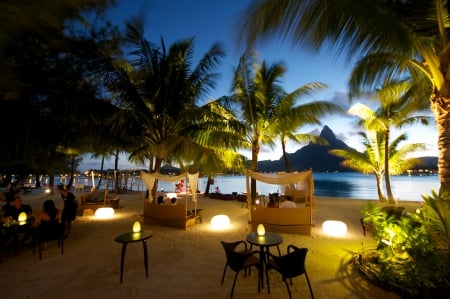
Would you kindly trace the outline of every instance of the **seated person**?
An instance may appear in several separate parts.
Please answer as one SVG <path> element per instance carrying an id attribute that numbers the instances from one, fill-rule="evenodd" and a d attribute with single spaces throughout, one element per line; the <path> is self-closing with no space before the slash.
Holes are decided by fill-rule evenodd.
<path id="1" fill-rule="evenodd" d="M 221 192 L 219 187 L 217 186 L 216 185 L 215 192 L 216 194 L 220 194 Z"/>
<path id="2" fill-rule="evenodd" d="M 5 218 L 9 218 L 13 220 L 18 221 L 18 217 L 21 212 L 25 212 L 27 215 L 27 219 L 32 219 L 32 210 L 31 206 L 24 204 L 23 205 L 23 201 L 21 197 L 16 195 L 13 200 L 12 205 L 9 205 L 11 206 L 5 208 L 4 215 Z"/>
<path id="3" fill-rule="evenodd" d="M 290 196 L 283 196 L 282 195 L 281 200 L 282 201 L 279 207 L 282 208 L 295 208 L 297 207 L 295 203 L 292 201 L 292 197 Z"/>
<path id="4" fill-rule="evenodd" d="M 268 202 L 267 207 L 272 208 L 278 208 L 279 206 L 278 202 L 275 200 L 275 196 L 271 194 L 269 194 L 269 204 Z"/>
<path id="5" fill-rule="evenodd" d="M 161 195 L 157 197 L 157 203 L 158 205 L 162 205 L 165 204 L 164 197 Z"/>
<path id="6" fill-rule="evenodd" d="M 57 234 L 62 234 L 61 227 L 61 215 L 60 211 L 56 207 L 54 201 L 50 199 L 43 202 L 43 210 L 38 214 L 34 223 L 33 224 L 34 236 L 42 241 L 42 249 L 47 249 L 47 242 L 53 239 L 56 239 L 60 236 Z"/>
<path id="7" fill-rule="evenodd" d="M 176 197 L 172 197 L 170 200 L 170 204 L 172 205 L 176 205 L 177 204 L 177 200 Z"/>

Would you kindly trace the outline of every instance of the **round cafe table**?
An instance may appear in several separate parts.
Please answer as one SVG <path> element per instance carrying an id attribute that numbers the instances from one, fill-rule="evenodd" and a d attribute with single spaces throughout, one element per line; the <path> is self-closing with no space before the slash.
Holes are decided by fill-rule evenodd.
<path id="1" fill-rule="evenodd" d="M 251 244 L 259 247 L 260 264 L 258 284 L 263 288 L 264 280 L 264 275 L 266 259 L 266 255 L 269 251 L 269 247 L 276 246 L 278 251 L 278 254 L 281 255 L 281 253 L 278 245 L 282 243 L 282 236 L 278 234 L 271 232 L 265 232 L 266 235 L 260 236 L 255 232 L 251 232 L 253 233 L 248 234 L 246 238 L 247 242 Z M 269 294 L 271 289 L 268 289 Z"/>
<path id="2" fill-rule="evenodd" d="M 148 230 L 143 230 L 139 232 L 127 232 L 120 235 L 115 238 L 115 241 L 122 244 L 121 258 L 120 273 L 120 283 L 124 282 L 123 281 L 123 274 L 124 262 L 126 251 L 127 245 L 130 243 L 142 242 L 144 254 L 144 265 L 146 273 L 146 277 L 148 277 L 148 258 L 147 245 L 146 241 L 153 236 L 153 232 Z"/>

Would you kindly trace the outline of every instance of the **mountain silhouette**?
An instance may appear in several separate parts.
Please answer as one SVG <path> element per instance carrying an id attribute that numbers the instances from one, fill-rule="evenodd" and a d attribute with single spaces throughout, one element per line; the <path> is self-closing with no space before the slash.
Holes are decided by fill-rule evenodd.
<path id="1" fill-rule="evenodd" d="M 346 149 L 350 148 L 347 144 L 337 138 L 331 129 L 326 124 L 320 133 L 320 137 L 328 141 L 329 145 L 321 145 L 309 143 L 309 144 L 301 148 L 294 153 L 287 155 L 291 165 L 292 171 L 303 171 L 311 168 L 314 172 L 351 172 L 355 170 L 340 165 L 343 159 L 328 153 L 332 149 Z M 265 160 L 258 162 L 258 170 L 262 172 L 269 172 L 286 171 L 285 165 L 283 157 L 280 157 L 280 159 L 275 161 Z M 437 167 L 438 157 L 420 157 L 420 163 L 411 169 L 417 171 L 425 169 L 435 172 L 437 172 Z"/>
<path id="2" fill-rule="evenodd" d="M 316 172 L 343 172 L 354 171 L 346 167 L 340 165 L 343 159 L 328 153 L 330 149 L 346 149 L 350 147 L 342 141 L 336 138 L 336 137 L 332 130 L 325 124 L 320 134 L 320 137 L 326 140 L 330 145 L 320 145 L 311 143 L 301 148 L 294 153 L 288 154 L 288 158 L 291 164 L 292 171 L 301 171 L 311 169 Z M 286 171 L 283 156 L 279 160 L 273 161 L 266 160 L 258 162 L 258 170 L 262 172 Z"/>

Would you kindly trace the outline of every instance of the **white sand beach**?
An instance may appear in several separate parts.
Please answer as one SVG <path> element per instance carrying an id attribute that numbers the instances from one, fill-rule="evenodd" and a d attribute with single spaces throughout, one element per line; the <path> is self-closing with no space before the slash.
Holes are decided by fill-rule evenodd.
<path id="1" fill-rule="evenodd" d="M 15 257 L 8 251 L 1 252 L 0 273 L 0 291 L 3 298 L 111 298 L 229 298 L 234 274 L 229 268 L 223 286 L 221 278 L 226 259 L 220 241 L 244 240 L 249 232 L 248 219 L 248 209 L 238 201 L 223 201 L 200 197 L 198 206 L 202 211 L 203 223 L 184 230 L 167 227 L 143 225 L 143 229 L 153 231 L 153 237 L 148 240 L 149 274 L 146 279 L 143 261 L 143 251 L 140 243 L 130 244 L 126 252 L 123 283 L 119 283 L 121 245 L 113 240 L 120 234 L 130 231 L 134 222 L 143 220 L 143 193 L 120 194 L 120 208 L 113 219 L 100 220 L 92 216 L 81 216 L 76 219 L 69 237 L 64 243 L 64 255 L 59 252 L 56 241 L 50 243 L 41 260 L 29 248 L 21 247 Z M 308 248 L 306 266 L 316 298 L 401 298 L 395 294 L 384 290 L 364 279 L 353 266 L 351 261 L 352 255 L 364 246 L 372 246 L 371 237 L 364 237 L 360 224 L 360 211 L 370 201 L 316 197 L 313 213 L 313 227 L 311 236 L 283 234 L 283 241 L 280 247 L 283 254 L 289 244 Z M 266 288 L 257 293 L 257 270 L 253 269 L 250 276 L 244 277 L 244 273 L 240 274 L 235 287 L 234 298 L 288 298 L 287 290 L 278 273 L 270 271 L 271 295 Z M 344 238 L 325 237 L 320 226 L 326 219 L 343 220 L 348 226 L 348 233 Z M 231 218 L 232 228 L 222 232 L 210 230 L 210 218 L 217 214 L 226 214 Z M 293 298 L 310 298 L 304 275 L 294 279 L 291 287 Z M 40 209 L 45 196 L 36 189 L 31 194 L 23 195 L 24 203 L 31 205 L 36 214 Z M 405 206 L 407 211 L 413 211 L 422 203 L 401 201 L 398 205 Z M 58 207 L 62 209 L 62 201 L 58 195 L 53 195 Z"/>

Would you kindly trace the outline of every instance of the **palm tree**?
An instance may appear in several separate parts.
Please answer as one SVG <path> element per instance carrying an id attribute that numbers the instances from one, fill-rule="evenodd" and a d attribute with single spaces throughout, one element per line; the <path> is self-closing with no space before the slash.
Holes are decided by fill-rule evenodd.
<path id="1" fill-rule="evenodd" d="M 312 94 L 315 91 L 325 88 L 326 85 L 319 83 L 310 83 L 301 87 L 294 91 L 283 96 L 276 110 L 276 116 L 271 126 L 272 132 L 275 140 L 277 135 L 280 141 L 287 173 L 292 171 L 286 150 L 286 144 L 288 140 L 301 144 L 310 142 L 319 144 L 326 145 L 327 141 L 313 134 L 305 133 L 295 133 L 300 128 L 307 125 L 320 124 L 320 117 L 329 114 L 343 112 L 339 106 L 329 102 L 321 101 L 316 101 L 309 103 L 297 105 L 297 100 L 301 97 Z"/>
<path id="2" fill-rule="evenodd" d="M 207 104 L 199 107 L 200 102 L 210 89 L 214 87 L 217 74 L 213 72 L 224 53 L 220 45 L 216 44 L 201 58 L 197 66 L 192 67 L 194 39 L 187 39 L 175 42 L 167 50 L 163 40 L 159 48 L 146 40 L 144 36 L 142 20 L 134 19 L 127 23 L 126 41 L 132 48 L 133 59 L 130 64 L 121 63 L 110 76 L 110 85 L 112 90 L 119 94 L 118 99 L 119 106 L 122 110 L 118 130 L 128 128 L 132 123 L 131 137 L 134 148 L 130 152 L 131 158 L 149 162 L 149 171 L 158 173 L 164 161 L 175 161 L 182 165 L 198 160 L 206 153 L 213 155 L 217 152 L 208 147 L 207 138 L 217 136 L 220 129 L 231 128 L 237 123 L 227 119 L 211 105 Z M 234 139 L 232 134 L 222 134 L 221 140 L 215 140 L 218 145 L 225 146 L 232 143 Z M 157 184 L 156 182 L 153 192 L 156 192 Z"/>
<path id="3" fill-rule="evenodd" d="M 360 152 L 352 148 L 344 149 L 336 149 L 330 150 L 330 153 L 339 157 L 344 158 L 342 165 L 350 168 L 365 174 L 374 174 L 376 178 L 378 198 L 380 202 L 385 202 L 386 198 L 383 192 L 382 183 L 383 175 L 386 175 L 385 162 L 384 164 L 386 142 L 384 132 L 368 131 L 368 133 L 361 132 L 359 133 L 363 140 L 362 142 L 365 148 L 365 152 Z M 424 144 L 409 144 L 397 149 L 400 143 L 407 139 L 406 134 L 402 134 L 393 141 L 388 148 L 389 156 L 389 160 L 391 165 L 390 172 L 393 175 L 402 173 L 419 162 L 418 158 L 405 158 L 408 154 L 420 149 L 424 148 Z"/>
<path id="4" fill-rule="evenodd" d="M 274 137 L 271 133 L 271 127 L 275 120 L 276 110 L 280 102 L 281 98 L 285 93 L 281 86 L 279 85 L 279 81 L 285 72 L 285 67 L 280 62 L 269 66 L 264 62 L 260 65 L 256 65 L 256 58 L 255 53 L 245 53 L 241 57 L 238 65 L 234 72 L 233 85 L 233 95 L 229 97 L 224 97 L 221 99 L 224 106 L 230 109 L 237 111 L 238 117 L 247 130 L 242 135 L 247 144 L 247 148 L 251 148 L 251 161 L 250 170 L 257 171 L 258 156 L 261 145 L 274 146 Z M 252 202 L 256 197 L 256 180 L 251 179 L 251 192 Z"/>
<path id="5" fill-rule="evenodd" d="M 450 138 L 450 116 L 448 109 L 450 102 L 450 71 L 450 33 L 448 26 L 450 17 L 447 0 L 425 1 L 387 1 L 365 0 L 358 1 L 298 0 L 264 0 L 262 1 L 253 1 L 243 13 L 242 23 L 239 27 L 239 36 L 251 44 L 271 37 L 291 39 L 294 44 L 313 50 L 319 49 L 324 45 L 335 47 L 338 54 L 345 52 L 352 58 L 357 53 L 367 57 L 366 62 L 352 77 L 350 84 L 350 95 L 358 95 L 366 89 L 370 90 L 388 78 L 394 78 L 406 71 L 413 76 L 420 74 L 427 80 L 419 80 L 423 90 L 428 90 L 428 95 L 422 100 L 430 102 L 437 126 L 439 155 L 438 161 L 441 190 L 450 193 Z"/>
<path id="6" fill-rule="evenodd" d="M 352 106 L 349 110 L 350 114 L 358 116 L 361 120 L 360 124 L 363 124 L 366 129 L 378 131 L 384 134 L 385 150 L 384 156 L 385 182 L 387 195 L 389 203 L 395 203 L 391 188 L 390 179 L 389 154 L 388 150 L 389 148 L 391 127 L 400 128 L 420 121 L 424 125 L 428 125 L 428 117 L 421 115 L 414 115 L 417 111 L 426 109 L 426 103 L 419 98 L 415 97 L 411 90 L 411 82 L 407 80 L 398 81 L 386 82 L 377 92 L 377 99 L 380 103 L 380 107 L 375 111 L 365 105 L 358 103 Z"/>

